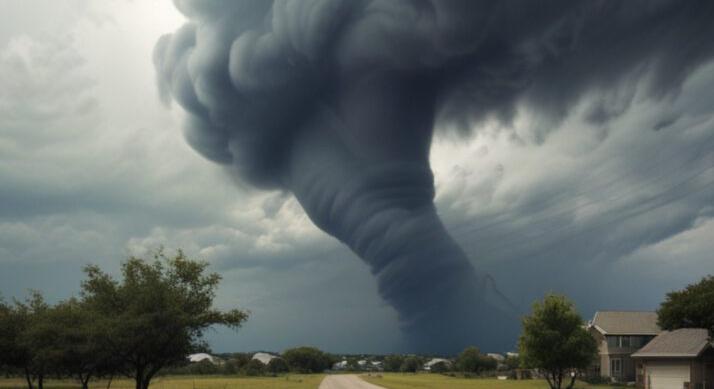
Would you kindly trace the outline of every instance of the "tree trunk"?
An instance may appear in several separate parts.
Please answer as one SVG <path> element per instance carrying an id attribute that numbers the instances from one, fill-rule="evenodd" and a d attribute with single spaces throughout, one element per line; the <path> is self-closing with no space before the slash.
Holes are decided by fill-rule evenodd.
<path id="1" fill-rule="evenodd" d="M 574 371 L 572 375 L 571 374 L 571 379 L 570 383 L 567 388 L 568 389 L 573 389 L 577 376 L 577 375 Z"/>
<path id="2" fill-rule="evenodd" d="M 113 379 L 113 375 L 111 375 L 108 381 L 106 389 L 110 389 Z"/>
<path id="3" fill-rule="evenodd" d="M 38 374 L 38 389 L 43 389 L 44 377 L 41 373 L 39 376 Z"/>
<path id="4" fill-rule="evenodd" d="M 25 369 L 25 376 L 27 381 L 28 387 L 28 389 L 34 389 L 34 387 L 31 375 L 28 369 L 26 367 Z"/>

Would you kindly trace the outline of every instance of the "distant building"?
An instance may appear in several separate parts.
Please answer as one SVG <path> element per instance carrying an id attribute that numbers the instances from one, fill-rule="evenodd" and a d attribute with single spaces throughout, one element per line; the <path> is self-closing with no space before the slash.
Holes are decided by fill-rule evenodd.
<path id="1" fill-rule="evenodd" d="M 499 362 L 501 362 L 505 361 L 505 357 L 501 354 L 495 353 L 488 353 L 487 356 Z"/>
<path id="2" fill-rule="evenodd" d="M 261 362 L 266 365 L 273 359 L 278 358 L 278 356 L 263 352 L 258 352 L 253 355 L 251 359 L 260 361 Z"/>
<path id="3" fill-rule="evenodd" d="M 639 350 L 631 355 L 639 364 L 642 373 L 638 375 L 637 384 L 645 389 L 652 389 L 709 388 L 714 387 L 714 349 L 707 329 L 689 328 L 672 331 L 664 331 Z"/>
<path id="4" fill-rule="evenodd" d="M 657 324 L 657 312 L 627 311 L 597 311 L 589 325 L 588 329 L 598 342 L 599 358 L 592 370 L 594 374 L 609 378 L 615 382 L 634 382 L 641 380 L 637 378 L 641 373 L 631 356 L 635 352 L 647 344 L 662 331 Z"/>
<path id="5" fill-rule="evenodd" d="M 187 357 L 188 361 L 192 363 L 196 363 L 204 361 L 208 361 L 212 363 L 216 363 L 216 358 L 206 353 L 195 353 L 197 354 L 192 354 Z"/>
<path id="6" fill-rule="evenodd" d="M 439 363 L 444 363 L 449 366 L 451 366 L 451 361 L 447 359 L 439 358 L 433 358 L 424 364 L 423 369 L 427 371 L 430 371 L 433 366 Z"/>
<path id="7" fill-rule="evenodd" d="M 519 358 L 519 353 L 515 352 L 507 352 L 506 355 L 507 358 Z"/>

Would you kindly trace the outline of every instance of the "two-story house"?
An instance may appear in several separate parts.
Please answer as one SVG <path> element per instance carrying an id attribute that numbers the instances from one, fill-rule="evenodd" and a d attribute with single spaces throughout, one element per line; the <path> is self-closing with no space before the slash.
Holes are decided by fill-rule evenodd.
<path id="1" fill-rule="evenodd" d="M 651 341 L 661 331 L 657 324 L 657 312 L 625 311 L 597 311 L 588 328 L 598 342 L 599 348 L 599 360 L 595 367 L 600 376 L 607 377 L 616 382 L 636 382 L 639 375 L 643 374 L 642 369 L 631 356 L 634 353 Z"/>

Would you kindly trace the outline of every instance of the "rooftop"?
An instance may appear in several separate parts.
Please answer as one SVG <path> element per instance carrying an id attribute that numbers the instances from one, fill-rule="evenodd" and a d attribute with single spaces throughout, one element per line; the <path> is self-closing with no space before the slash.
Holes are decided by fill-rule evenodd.
<path id="1" fill-rule="evenodd" d="M 670 331 L 664 331 L 641 349 L 632 355 L 632 357 L 697 357 L 711 345 L 707 329 L 691 328 Z"/>
<path id="2" fill-rule="evenodd" d="M 656 312 L 642 311 L 597 311 L 590 325 L 594 327 L 604 335 L 658 335 L 661 331 L 657 323 L 657 316 Z"/>

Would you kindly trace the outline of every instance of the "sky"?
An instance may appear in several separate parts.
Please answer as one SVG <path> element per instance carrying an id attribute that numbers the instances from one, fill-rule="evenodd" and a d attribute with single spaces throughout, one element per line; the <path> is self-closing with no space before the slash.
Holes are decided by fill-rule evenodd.
<path id="1" fill-rule="evenodd" d="M 387 353 L 403 348 L 395 309 L 381 299 L 369 267 L 346 247 L 313 225 L 291 192 L 256 189 L 195 152 L 180 133 L 186 114 L 175 104 L 168 108 L 161 100 L 152 55 L 158 37 L 179 28 L 186 20 L 170 1 L 0 1 L 0 294 L 6 298 L 22 297 L 31 289 L 41 290 L 51 302 L 77 295 L 84 265 L 94 263 L 116 274 L 123 259 L 130 255 L 143 255 L 160 246 L 183 249 L 190 255 L 207 260 L 223 278 L 216 302 L 217 307 L 249 309 L 252 317 L 238 333 L 218 328 L 207 337 L 214 351 L 280 350 L 307 343 L 337 353 Z M 689 72 L 676 92 L 652 99 L 646 89 L 648 74 L 599 90 L 588 90 L 557 124 L 547 121 L 536 108 L 522 107 L 510 125 L 486 119 L 467 133 L 445 129 L 437 133 L 429 154 L 436 185 L 435 206 L 446 227 L 477 268 L 493 276 L 500 290 L 521 312 L 527 312 L 532 302 L 549 292 L 563 293 L 573 299 L 584 318 L 605 309 L 654 310 L 667 294 L 714 272 L 714 116 L 714 62 L 708 61 Z M 593 120 L 593 112 L 611 113 L 609 120 Z"/>

